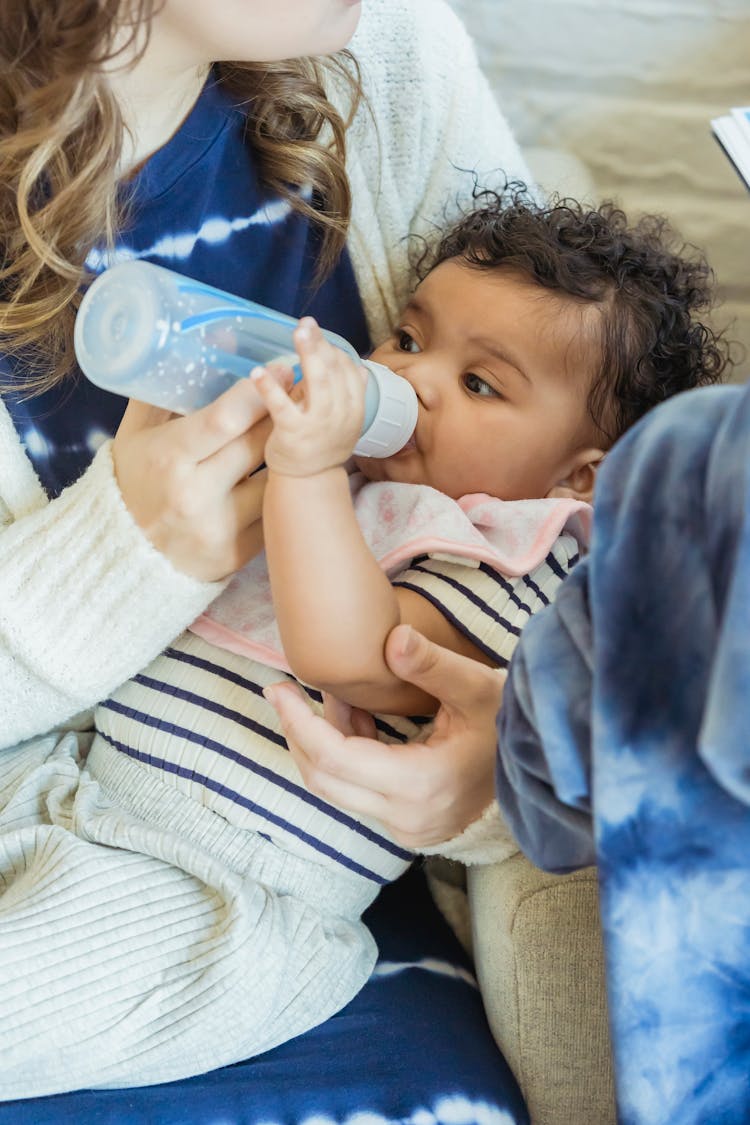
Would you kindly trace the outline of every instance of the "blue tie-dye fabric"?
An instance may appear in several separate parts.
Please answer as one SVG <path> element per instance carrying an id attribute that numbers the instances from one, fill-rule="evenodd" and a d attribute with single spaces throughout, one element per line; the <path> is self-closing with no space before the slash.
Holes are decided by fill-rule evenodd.
<path id="1" fill-rule="evenodd" d="M 106 263 L 135 257 L 148 260 L 290 315 L 314 314 L 323 326 L 344 336 L 363 354 L 370 346 L 369 334 L 349 257 L 345 253 L 332 273 L 318 290 L 313 283 L 320 237 L 306 218 L 292 211 L 288 203 L 271 196 L 258 180 L 253 156 L 245 138 L 245 117 L 226 92 L 210 78 L 195 106 L 173 138 L 149 160 L 130 187 L 129 223 L 111 257 L 92 249 L 87 262 L 93 272 L 101 271 Z M 49 496 L 55 497 L 85 470 L 99 445 L 116 431 L 127 403 L 79 377 L 31 399 L 6 395 L 4 399 L 27 451 Z M 12 362 L 0 356 L 0 371 L 13 373 Z"/>
<path id="2" fill-rule="evenodd" d="M 661 406 L 618 443 L 601 472 L 595 499 L 595 528 L 590 554 L 567 581 L 554 606 L 529 622 L 514 659 L 499 724 L 498 796 L 525 850 L 540 866 L 561 871 L 594 862 L 598 863 L 620 1122 L 630 1125 L 738 1125 L 750 1121 L 750 578 L 750 388 L 726 387 L 691 392 Z"/>

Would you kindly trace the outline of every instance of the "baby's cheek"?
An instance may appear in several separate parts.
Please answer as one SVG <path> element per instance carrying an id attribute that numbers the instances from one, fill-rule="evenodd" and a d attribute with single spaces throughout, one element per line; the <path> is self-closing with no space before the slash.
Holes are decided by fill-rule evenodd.
<path id="1" fill-rule="evenodd" d="M 389 340 L 374 349 L 366 358 L 375 362 L 380 363 L 386 366 L 390 366 L 389 359 L 391 359 L 395 350 L 391 341 Z"/>
<path id="2" fill-rule="evenodd" d="M 374 481 L 381 481 L 386 479 L 382 459 L 353 455 L 353 460 L 357 470 L 363 474 L 367 480 Z"/>

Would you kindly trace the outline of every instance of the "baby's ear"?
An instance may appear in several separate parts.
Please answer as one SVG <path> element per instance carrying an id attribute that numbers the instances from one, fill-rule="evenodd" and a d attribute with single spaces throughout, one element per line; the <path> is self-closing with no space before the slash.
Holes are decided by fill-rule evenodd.
<path id="1" fill-rule="evenodd" d="M 575 455 L 575 459 L 566 476 L 547 492 L 547 498 L 563 498 L 579 500 L 588 503 L 592 503 L 595 481 L 598 468 L 605 456 L 605 452 L 599 448 L 585 448 Z"/>

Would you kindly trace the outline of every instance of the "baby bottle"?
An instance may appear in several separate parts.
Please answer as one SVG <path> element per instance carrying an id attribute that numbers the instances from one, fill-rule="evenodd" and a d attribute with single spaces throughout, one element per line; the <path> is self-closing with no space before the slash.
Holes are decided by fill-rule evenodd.
<path id="1" fill-rule="evenodd" d="M 255 367 L 283 358 L 301 378 L 292 336 L 298 322 L 291 317 L 192 280 L 152 263 L 134 260 L 115 265 L 96 278 L 84 296 L 75 322 L 74 343 L 77 360 L 84 374 L 101 388 L 185 414 L 206 405 Z M 325 330 L 323 336 L 365 367 L 367 374 L 364 425 L 354 452 L 364 456 L 387 457 L 399 451 L 411 437 L 417 422 L 417 399 L 411 384 L 382 365 L 361 359 L 346 339 Z"/>

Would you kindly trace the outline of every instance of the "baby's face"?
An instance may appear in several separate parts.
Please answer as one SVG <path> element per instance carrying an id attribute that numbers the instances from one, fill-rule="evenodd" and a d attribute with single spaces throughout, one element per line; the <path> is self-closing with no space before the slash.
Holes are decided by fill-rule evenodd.
<path id="1" fill-rule="evenodd" d="M 557 295 L 509 271 L 483 271 L 452 258 L 439 265 L 425 278 L 404 311 L 393 334 L 371 357 L 408 379 L 418 394 L 419 418 L 414 439 L 403 451 L 388 459 L 357 458 L 357 465 L 369 479 L 427 484 L 455 498 L 480 491 L 507 500 L 586 494 L 579 485 L 586 477 L 585 465 L 602 457 L 586 405 L 598 332 L 596 307 Z"/>

